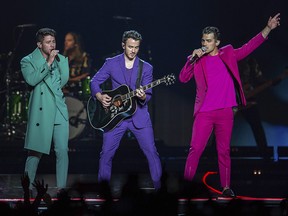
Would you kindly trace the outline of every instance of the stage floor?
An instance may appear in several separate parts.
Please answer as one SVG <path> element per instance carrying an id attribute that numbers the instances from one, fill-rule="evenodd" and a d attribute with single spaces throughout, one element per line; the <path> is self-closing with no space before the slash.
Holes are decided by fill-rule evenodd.
<path id="1" fill-rule="evenodd" d="M 247 206 L 260 208 L 259 206 L 269 212 L 271 216 L 281 215 L 281 207 L 286 197 L 266 197 L 248 196 L 238 191 L 238 195 L 236 199 L 224 198 L 219 197 L 217 193 L 213 192 L 207 188 L 211 192 L 209 196 L 205 196 L 205 193 L 196 193 L 196 195 L 191 191 L 195 196 L 190 196 L 189 190 L 185 192 L 178 177 L 170 175 L 167 179 L 167 194 L 177 196 L 177 213 L 178 216 L 190 215 L 189 212 L 191 208 L 206 212 L 207 205 L 222 208 L 229 208 L 230 205 L 235 205 L 236 202 L 242 206 L 243 208 Z M 69 174 L 68 179 L 68 186 L 67 190 L 72 200 L 79 200 L 83 197 L 86 204 L 92 208 L 100 208 L 106 200 L 100 197 L 99 187 L 98 187 L 96 174 Z M 0 201 L 10 203 L 10 206 L 15 206 L 18 201 L 23 202 L 23 191 L 21 185 L 21 174 L 0 174 Z M 115 203 L 122 199 L 122 190 L 127 180 L 127 175 L 123 174 L 114 174 L 111 181 L 111 192 Z M 53 201 L 57 201 L 57 191 L 54 174 L 38 174 L 37 179 L 44 179 L 45 183 L 49 185 L 47 192 L 51 195 Z M 141 173 L 138 177 L 139 187 L 147 196 L 156 192 L 151 184 L 150 175 Z M 39 207 L 39 212 L 46 210 L 47 208 L 46 204 L 42 201 Z M 207 183 L 213 179 L 213 175 L 207 177 Z M 34 197 L 37 193 L 34 188 L 33 191 Z M 191 186 L 191 190 L 195 189 L 195 186 Z M 213 187 L 213 185 L 208 185 L 208 187 Z M 252 188 L 249 189 L 253 192 Z M 217 187 L 213 188 L 217 190 Z M 263 188 L 264 190 L 268 188 Z"/>
<path id="2" fill-rule="evenodd" d="M 247 147 L 243 148 L 234 146 L 231 150 L 232 161 L 231 186 L 238 198 L 247 202 L 259 202 L 264 203 L 272 211 L 276 214 L 279 210 L 281 201 L 288 196 L 288 160 L 284 157 L 288 149 L 284 148 L 279 152 L 280 157 L 276 163 L 273 159 L 271 150 L 271 161 L 264 161 L 258 154 L 257 149 Z M 85 198 L 88 203 L 92 205 L 100 205 L 104 201 L 99 198 L 98 191 L 94 189 L 97 184 L 97 175 L 99 155 L 101 148 L 101 140 L 82 139 L 69 143 L 69 165 L 68 188 L 72 192 L 72 197 L 79 198 L 79 194 L 76 190 L 75 187 L 80 185 L 86 187 Z M 113 167 L 111 183 L 111 193 L 116 200 L 121 196 L 123 185 L 125 185 L 127 178 L 130 174 L 137 174 L 139 187 L 146 193 L 153 193 L 154 190 L 150 176 L 147 162 L 136 141 L 132 139 L 124 139 L 121 144 L 117 152 L 113 161 Z M 23 148 L 23 140 L 1 140 L 0 157 L 3 161 L 0 165 L 0 201 L 15 202 L 22 199 L 23 195 L 21 184 L 21 178 L 24 168 L 26 154 Z M 188 148 L 186 147 L 171 147 L 167 146 L 160 140 L 155 140 L 156 144 L 167 179 L 166 178 L 167 192 L 177 195 L 179 207 L 179 215 L 185 215 L 185 205 L 191 202 L 202 207 L 209 197 L 195 197 L 192 199 L 186 197 L 187 193 L 193 192 L 193 188 L 189 191 L 183 191 L 183 175 Z M 195 178 L 195 182 L 202 183 L 203 176 L 209 172 L 214 172 L 206 178 L 207 187 L 205 186 L 211 193 L 211 200 L 216 203 L 226 203 L 230 200 L 219 200 L 217 191 L 221 190 L 219 181 L 217 160 L 217 156 L 214 147 L 208 146 L 200 160 L 198 169 Z M 43 179 L 49 186 L 48 192 L 52 197 L 56 197 L 55 162 L 55 156 L 52 150 L 50 156 L 43 156 L 40 162 L 37 177 L 37 179 Z M 211 192 L 211 187 L 216 192 Z"/>
<path id="3" fill-rule="evenodd" d="M 211 196 L 207 196 L 199 194 L 195 196 L 190 196 L 188 191 L 184 192 L 177 176 L 169 176 L 167 180 L 168 189 L 167 194 L 176 196 L 177 202 L 177 216 L 191 215 L 191 209 L 197 209 L 198 212 L 206 212 L 208 207 L 215 207 L 223 209 L 229 209 L 231 205 L 235 208 L 235 204 L 240 205 L 242 209 L 249 208 L 258 208 L 270 213 L 265 215 L 277 216 L 281 214 L 281 207 L 286 197 L 255 197 L 242 194 L 241 191 L 237 191 L 239 194 L 236 199 L 226 198 L 219 197 L 217 193 L 211 192 Z M 101 207 L 106 200 L 100 197 L 99 188 L 97 182 L 97 175 L 87 174 L 69 174 L 68 179 L 68 187 L 69 195 L 73 201 L 79 201 L 82 197 L 89 208 L 96 209 L 101 209 Z M 23 202 L 23 191 L 21 185 L 21 174 L 0 174 L 0 202 L 6 202 L 10 204 L 10 206 L 15 206 L 18 201 Z M 128 177 L 124 174 L 114 174 L 111 181 L 111 191 L 115 205 L 123 199 L 122 192 L 123 187 L 125 184 Z M 57 191 L 54 174 L 38 174 L 37 179 L 44 179 L 49 186 L 48 191 L 54 202 L 57 201 Z M 140 174 L 138 181 L 140 190 L 149 197 L 149 194 L 155 193 L 155 191 L 151 184 L 150 176 L 147 174 Z M 39 207 L 39 212 L 47 210 L 47 205 L 42 201 Z M 33 189 L 34 196 L 37 194 L 35 189 Z M 211 180 L 208 175 L 207 182 Z M 30 202 L 34 202 L 32 198 Z M 254 209 L 253 211 L 259 211 Z M 233 212 L 235 210 L 229 210 Z M 196 188 L 192 186 L 191 188 Z"/>

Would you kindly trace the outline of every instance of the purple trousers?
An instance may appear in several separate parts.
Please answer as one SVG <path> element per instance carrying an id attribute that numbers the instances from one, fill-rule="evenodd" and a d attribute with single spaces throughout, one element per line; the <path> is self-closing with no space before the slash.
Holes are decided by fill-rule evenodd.
<path id="1" fill-rule="evenodd" d="M 152 126 L 147 127 L 139 129 L 136 128 L 131 120 L 125 120 L 119 124 L 117 127 L 110 131 L 103 133 L 103 143 L 102 150 L 100 154 L 99 168 L 98 177 L 98 181 L 102 181 L 105 180 L 110 181 L 111 176 L 112 164 L 112 160 L 123 136 L 125 132 L 129 129 L 135 136 L 139 144 L 141 149 L 146 157 L 148 161 L 151 176 L 155 189 L 159 189 L 161 186 L 161 181 L 162 169 L 161 164 L 157 150 L 155 146 L 154 137 Z"/>
<path id="2" fill-rule="evenodd" d="M 198 166 L 199 160 L 207 144 L 209 138 L 213 130 L 215 135 L 216 141 L 216 145 L 218 157 L 218 163 L 220 175 L 220 181 L 222 187 L 230 187 L 231 162 L 230 153 L 230 144 L 234 120 L 234 116 L 232 108 L 227 108 L 206 112 L 201 112 L 196 115 L 194 121 L 192 133 L 192 137 L 190 145 L 189 153 L 187 158 L 186 163 L 184 174 L 184 178 L 187 180 L 192 180 L 196 172 Z"/>

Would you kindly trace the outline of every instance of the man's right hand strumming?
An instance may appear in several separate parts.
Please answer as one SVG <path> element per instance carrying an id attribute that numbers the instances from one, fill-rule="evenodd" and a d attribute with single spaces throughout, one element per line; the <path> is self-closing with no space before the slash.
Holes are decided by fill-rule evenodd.
<path id="1" fill-rule="evenodd" d="M 99 100 L 102 104 L 105 109 L 106 108 L 110 106 L 111 102 L 111 100 L 112 98 L 106 94 L 102 94 L 98 92 L 99 93 L 95 93 L 97 94 L 95 95 L 98 101 Z"/>

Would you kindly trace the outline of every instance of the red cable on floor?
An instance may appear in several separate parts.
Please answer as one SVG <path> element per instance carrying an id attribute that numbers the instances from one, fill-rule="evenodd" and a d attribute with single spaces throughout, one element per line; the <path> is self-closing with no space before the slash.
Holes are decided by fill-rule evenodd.
<path id="1" fill-rule="evenodd" d="M 210 175 L 217 174 L 217 172 L 216 172 L 209 171 L 205 173 L 202 179 L 202 181 L 207 188 L 213 192 L 218 194 L 222 194 L 222 192 L 216 189 L 209 185 L 208 184 L 206 181 L 207 177 Z"/>
<path id="2" fill-rule="evenodd" d="M 218 194 L 222 194 L 222 192 L 214 188 L 208 184 L 206 180 L 209 175 L 219 174 L 217 173 L 219 172 L 215 172 L 209 171 L 205 173 L 202 179 L 202 181 L 207 188 L 213 192 Z M 245 196 L 236 196 L 236 198 L 244 199 L 249 200 L 266 200 L 273 201 L 271 200 L 278 201 L 283 199 L 285 198 L 260 198 L 262 199 L 258 198 Z"/>

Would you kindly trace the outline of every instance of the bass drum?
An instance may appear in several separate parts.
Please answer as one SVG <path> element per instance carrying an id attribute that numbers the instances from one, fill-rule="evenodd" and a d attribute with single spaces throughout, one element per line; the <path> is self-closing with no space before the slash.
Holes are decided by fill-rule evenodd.
<path id="1" fill-rule="evenodd" d="M 85 105 L 79 100 L 73 97 L 67 96 L 66 97 L 66 102 L 68 110 L 69 116 L 69 140 L 72 140 L 78 137 L 83 131 L 86 125 L 87 121 L 87 113 Z"/>

